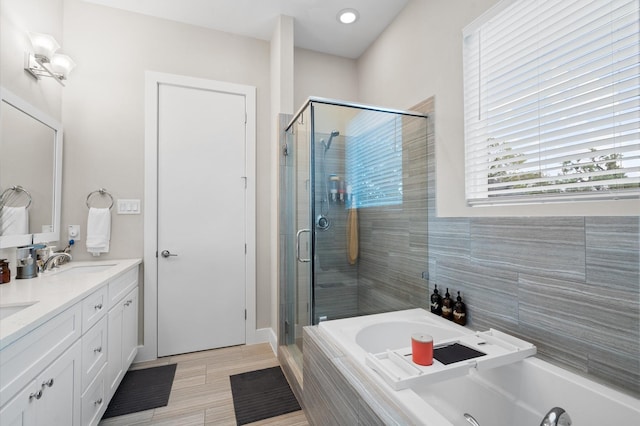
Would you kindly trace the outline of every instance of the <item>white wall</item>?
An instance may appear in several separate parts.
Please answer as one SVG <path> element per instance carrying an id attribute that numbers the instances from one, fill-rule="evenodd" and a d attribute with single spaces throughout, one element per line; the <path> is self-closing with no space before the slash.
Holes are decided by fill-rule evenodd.
<path id="1" fill-rule="evenodd" d="M 354 102 L 358 101 L 358 81 L 357 68 L 355 60 L 298 48 L 295 48 L 294 67 L 295 72 L 294 91 L 294 105 L 296 112 L 310 96 L 315 96 Z"/>
<path id="2" fill-rule="evenodd" d="M 294 109 L 293 98 L 294 86 L 293 82 L 294 40 L 294 21 L 292 17 L 286 16 L 280 16 L 273 33 L 271 41 L 271 110 L 270 114 L 271 126 L 271 152 L 270 156 L 271 168 L 271 207 L 268 211 L 271 224 L 270 229 L 270 244 L 265 248 L 269 254 L 270 264 L 271 289 L 259 288 L 257 295 L 258 300 L 270 300 L 271 312 L 271 319 L 270 323 L 274 332 L 273 338 L 274 349 L 276 344 L 279 312 L 278 307 L 279 269 L 279 219 L 278 215 L 279 197 L 279 180 L 280 132 L 279 114 L 292 114 Z"/>
<path id="3" fill-rule="evenodd" d="M 61 99 L 63 87 L 50 78 L 44 78 L 39 81 L 32 77 L 24 71 L 24 53 L 33 51 L 27 32 L 34 32 L 50 34 L 63 46 L 58 53 L 65 53 L 66 49 L 62 42 L 63 34 L 63 0 L 0 0 L 0 49 L 1 53 L 0 68 L 0 84 L 50 116 L 59 121 L 61 120 Z"/>
<path id="4" fill-rule="evenodd" d="M 64 177 L 62 227 L 72 224 L 80 224 L 85 234 L 87 210 L 85 200 L 88 193 L 101 187 L 107 188 L 115 198 L 144 199 L 144 72 L 150 70 L 249 85 L 257 87 L 257 212 L 268 211 L 270 207 L 270 114 L 269 43 L 262 41 L 104 7 L 77 0 L 64 0 L 64 46 L 78 64 L 70 78 L 63 97 L 63 120 L 65 127 Z M 143 257 L 143 215 L 114 215 L 112 219 L 111 251 L 104 258 Z M 269 249 L 257 252 L 257 288 L 269 288 Z M 270 236 L 268 215 L 257 215 L 257 247 L 269 247 Z M 257 328 L 269 327 L 271 307 L 268 299 L 257 304 Z M 90 259 L 82 241 L 74 251 L 74 259 Z M 193 208 L 198 208 L 198 199 L 207 194 L 192 194 Z"/>
<path id="5" fill-rule="evenodd" d="M 494 4 L 497 0 L 412 0 L 394 21 L 358 61 L 358 94 L 362 102 L 406 109 L 435 94 L 435 110 L 437 210 L 439 216 L 459 216 L 463 217 L 484 216 L 575 215 L 579 216 L 598 215 L 637 215 L 640 210 L 640 201 L 588 202 L 502 207 L 466 207 L 464 191 L 464 146 L 462 62 L 462 29 Z"/>

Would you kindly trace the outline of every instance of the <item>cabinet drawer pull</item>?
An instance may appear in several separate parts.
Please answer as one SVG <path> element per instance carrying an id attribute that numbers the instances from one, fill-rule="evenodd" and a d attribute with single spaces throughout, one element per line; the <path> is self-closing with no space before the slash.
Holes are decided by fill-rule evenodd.
<path id="1" fill-rule="evenodd" d="M 30 401 L 35 398 L 36 399 L 40 399 L 42 396 L 42 390 L 40 390 L 38 391 L 29 395 L 29 399 Z"/>
<path id="2" fill-rule="evenodd" d="M 102 309 L 103 305 L 104 304 L 101 303 L 94 305 L 94 309 L 97 310 L 98 310 Z"/>
<path id="3" fill-rule="evenodd" d="M 98 347 L 94 349 L 94 353 L 98 353 L 102 352 L 102 347 L 100 347 L 102 346 Z"/>
<path id="4" fill-rule="evenodd" d="M 42 388 L 47 387 L 52 387 L 54 383 L 54 379 L 53 378 L 49 379 L 49 380 L 42 383 Z"/>
<path id="5" fill-rule="evenodd" d="M 94 401 L 94 405 L 98 405 L 102 403 L 103 401 L 103 399 L 101 398 L 97 399 L 99 400 Z"/>

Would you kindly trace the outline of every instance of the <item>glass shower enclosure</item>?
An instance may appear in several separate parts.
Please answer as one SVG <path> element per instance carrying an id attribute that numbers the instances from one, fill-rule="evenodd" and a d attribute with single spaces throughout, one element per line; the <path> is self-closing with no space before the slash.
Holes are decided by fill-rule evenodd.
<path id="1" fill-rule="evenodd" d="M 425 115 L 415 112 L 393 110 L 320 98 L 310 98 L 287 125 L 280 160 L 280 310 L 279 345 L 302 370 L 302 328 L 322 321 L 426 305 L 413 299 L 423 286 L 426 291 L 425 272 L 427 268 L 427 120 Z"/>

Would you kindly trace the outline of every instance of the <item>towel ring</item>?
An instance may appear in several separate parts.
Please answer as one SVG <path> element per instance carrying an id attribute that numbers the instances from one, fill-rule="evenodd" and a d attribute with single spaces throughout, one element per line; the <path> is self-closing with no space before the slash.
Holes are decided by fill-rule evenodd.
<path id="1" fill-rule="evenodd" d="M 114 201 L 113 197 L 105 188 L 101 188 L 88 194 L 86 201 L 87 208 L 91 208 L 90 201 L 91 197 L 94 195 L 99 193 L 102 196 L 107 196 L 110 198 L 111 202 L 110 206 L 107 208 L 111 209 L 113 207 Z"/>
<path id="2" fill-rule="evenodd" d="M 32 197 L 29 191 L 28 191 L 23 187 L 19 185 L 15 186 L 13 186 L 9 187 L 0 194 L 0 207 L 6 206 L 5 205 L 5 195 L 10 191 L 21 192 L 25 193 L 28 199 L 28 201 L 25 207 L 27 209 L 29 208 L 32 202 Z"/>

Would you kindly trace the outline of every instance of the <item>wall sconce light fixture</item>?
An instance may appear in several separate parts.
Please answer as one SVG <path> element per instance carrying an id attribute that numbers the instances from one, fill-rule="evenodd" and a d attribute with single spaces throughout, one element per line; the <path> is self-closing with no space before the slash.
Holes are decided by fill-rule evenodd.
<path id="1" fill-rule="evenodd" d="M 25 52 L 25 64 L 24 69 L 35 78 L 39 80 L 42 77 L 51 77 L 63 86 L 64 86 L 63 80 L 67 79 L 69 74 L 76 64 L 69 56 L 55 53 L 60 47 L 55 38 L 50 35 L 30 32 L 29 35 L 33 49 L 33 53 Z"/>

